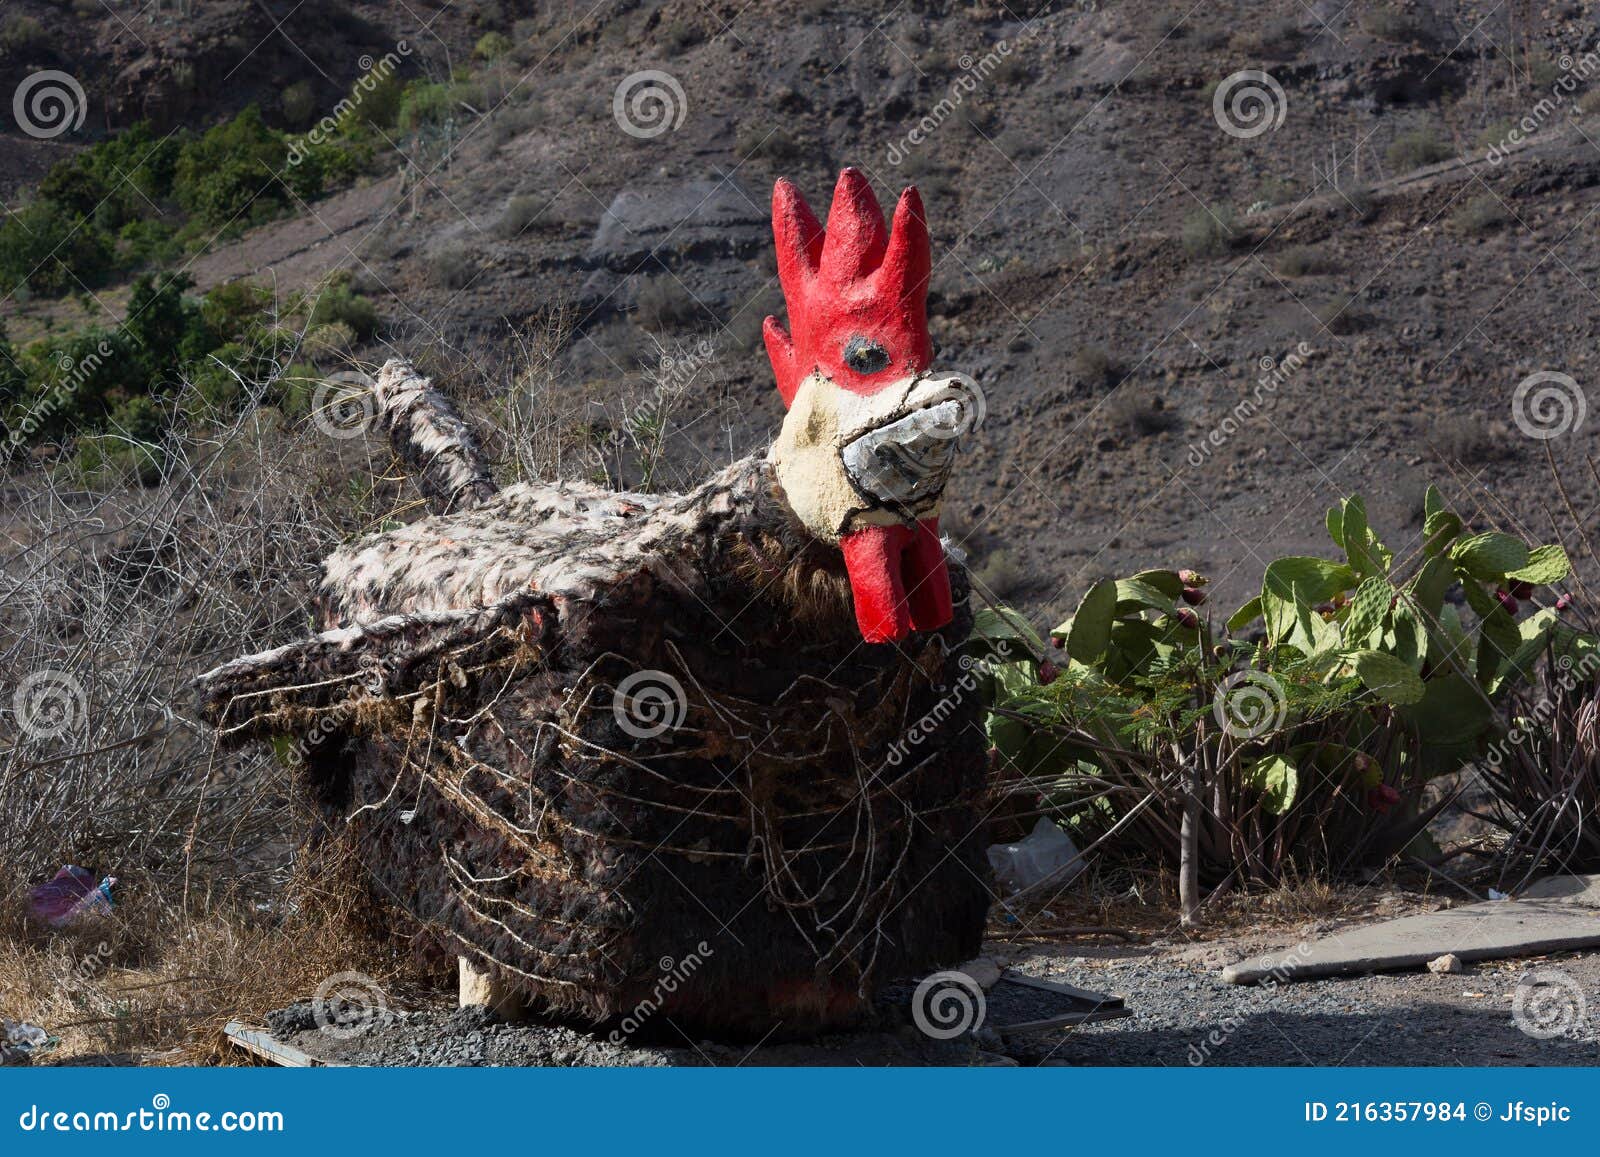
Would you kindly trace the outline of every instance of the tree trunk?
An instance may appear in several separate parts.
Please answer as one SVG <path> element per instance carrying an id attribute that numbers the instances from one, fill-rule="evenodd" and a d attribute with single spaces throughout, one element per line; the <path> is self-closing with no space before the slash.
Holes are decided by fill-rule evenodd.
<path id="1" fill-rule="evenodd" d="M 1199 923 L 1200 893 L 1200 862 L 1199 833 L 1201 824 L 1202 788 L 1203 777 L 1200 751 L 1204 749 L 1202 732 L 1197 751 L 1191 754 L 1186 762 L 1184 803 L 1180 827 L 1180 854 L 1179 877 L 1180 921 L 1182 926 L 1188 927 Z"/>

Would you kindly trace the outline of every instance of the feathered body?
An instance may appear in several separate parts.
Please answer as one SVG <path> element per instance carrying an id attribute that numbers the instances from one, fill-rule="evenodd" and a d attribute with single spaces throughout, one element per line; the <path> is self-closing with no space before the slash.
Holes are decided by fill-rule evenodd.
<path id="1" fill-rule="evenodd" d="M 957 654 L 971 624 L 964 573 L 946 564 L 933 527 L 938 494 L 890 470 L 887 498 L 867 494 L 829 535 L 780 438 L 771 455 L 741 460 L 687 495 L 623 495 L 578 484 L 520 485 L 495 493 L 468 432 L 405 363 L 390 363 L 374 390 L 392 437 L 439 514 L 353 544 L 327 560 L 319 602 L 325 631 L 307 641 L 233 662 L 200 679 L 206 714 L 228 738 L 286 739 L 336 835 L 354 847 L 383 901 L 443 943 L 552 1007 L 603 1021 L 659 1015 L 687 1032 L 738 1035 L 809 1031 L 860 1017 L 876 984 L 968 958 L 977 949 L 989 898 L 981 812 L 988 752 L 972 678 Z M 926 404 L 926 344 L 896 346 L 909 360 L 876 391 L 830 382 L 822 370 L 832 329 L 796 327 L 797 341 L 773 353 L 790 411 L 808 390 L 836 418 L 831 390 L 873 400 L 876 424 L 844 430 L 848 441 L 897 423 L 916 425 Z M 883 536 L 922 536 L 920 562 L 902 567 Z M 926 238 L 914 196 L 896 214 L 895 234 Z M 869 564 L 878 565 L 880 605 L 862 614 Z M 909 255 L 917 326 L 927 269 Z M 851 267 L 870 276 L 892 250 L 887 242 Z M 829 262 L 819 226 L 801 256 Z M 878 536 L 854 561 L 840 538 Z M 906 290 L 897 274 L 893 315 L 904 323 Z M 844 311 L 855 338 L 864 313 Z M 837 478 L 809 488 L 837 496 Z"/>

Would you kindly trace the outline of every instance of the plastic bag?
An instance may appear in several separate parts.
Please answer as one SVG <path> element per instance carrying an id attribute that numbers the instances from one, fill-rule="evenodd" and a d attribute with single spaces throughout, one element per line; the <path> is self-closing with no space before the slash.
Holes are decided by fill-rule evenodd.
<path id="1" fill-rule="evenodd" d="M 1008 894 L 1019 892 L 1052 876 L 1055 884 L 1066 884 L 1080 874 L 1085 865 L 1070 837 L 1048 817 L 1041 817 L 1029 835 L 1019 843 L 991 845 L 986 851 L 999 886 Z"/>
<path id="2" fill-rule="evenodd" d="M 49 1037 L 43 1028 L 24 1022 L 13 1022 L 0 1016 L 0 1064 L 27 1063 L 33 1053 L 48 1043 Z"/>
<path id="3" fill-rule="evenodd" d="M 93 874 L 80 867 L 65 864 L 51 880 L 29 890 L 29 908 L 35 916 L 55 927 L 62 927 L 81 915 L 108 915 L 112 911 L 111 889 L 117 882 L 115 877 L 106 877 L 96 885 Z"/>

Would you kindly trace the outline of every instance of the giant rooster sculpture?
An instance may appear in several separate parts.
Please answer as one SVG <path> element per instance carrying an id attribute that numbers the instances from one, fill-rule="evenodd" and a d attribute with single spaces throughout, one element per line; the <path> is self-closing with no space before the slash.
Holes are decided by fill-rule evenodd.
<path id="1" fill-rule="evenodd" d="M 768 317 L 764 338 L 787 414 L 770 452 L 738 461 L 687 495 L 623 494 L 573 482 L 495 487 L 469 429 L 405 362 L 390 361 L 374 387 L 379 414 L 435 513 L 343 548 L 327 560 L 318 600 L 325 630 L 308 640 L 234 661 L 200 677 L 203 711 L 227 742 L 272 739 L 370 875 L 376 900 L 406 914 L 422 935 L 548 1010 L 616 1023 L 643 1005 L 689 1032 L 734 1035 L 803 1031 L 853 1022 L 882 983 L 969 958 L 977 949 L 989 899 L 981 809 L 987 746 L 960 646 L 971 627 L 965 572 L 947 559 L 938 531 L 939 502 L 959 445 L 978 410 L 969 379 L 934 372 L 925 308 L 931 246 L 918 192 L 907 188 L 888 228 L 864 176 L 842 172 L 825 229 L 790 182 L 777 182 L 772 215 L 789 328 Z"/>

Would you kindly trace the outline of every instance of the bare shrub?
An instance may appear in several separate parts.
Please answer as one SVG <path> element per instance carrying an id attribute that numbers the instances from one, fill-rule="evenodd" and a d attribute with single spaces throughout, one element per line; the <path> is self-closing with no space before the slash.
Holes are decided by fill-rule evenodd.
<path id="1" fill-rule="evenodd" d="M 1185 252 L 1192 257 L 1210 257 L 1223 255 L 1231 249 L 1236 235 L 1233 210 L 1224 204 L 1196 209 L 1185 218 L 1182 229 L 1182 241 Z"/>
<path id="2" fill-rule="evenodd" d="M 997 601 L 1009 599 L 1017 595 L 1026 585 L 1026 573 L 1023 567 L 1009 551 L 1002 549 L 989 554 L 971 572 L 972 581 L 989 599 Z"/>
<path id="3" fill-rule="evenodd" d="M 312 827 L 292 802 L 291 771 L 264 748 L 220 754 L 213 733 L 191 720 L 192 679 L 227 659 L 302 635 L 320 560 L 334 545 L 393 512 L 398 491 L 385 480 L 390 451 L 380 443 L 330 436 L 311 419 L 293 424 L 259 402 L 277 383 L 254 383 L 243 409 L 226 418 L 187 389 L 168 400 L 172 430 L 157 450 L 158 475 L 150 485 L 87 486 L 72 470 L 32 471 L 5 478 L 5 544 L 0 561 L 0 865 L 7 886 L 0 893 L 0 986 L 9 1016 L 22 1011 L 63 1037 L 65 1052 L 130 1052 L 177 1045 L 189 1059 L 212 1059 L 226 1018 L 303 997 L 330 972 L 352 968 L 392 970 L 381 948 L 359 946 L 342 913 L 354 900 L 336 902 L 324 879 L 316 905 L 303 895 Z M 56 932 L 35 922 L 25 892 L 67 862 L 118 878 L 112 915 Z"/>
<path id="4" fill-rule="evenodd" d="M 1450 223 L 1453 229 L 1460 233 L 1471 235 L 1490 231 L 1506 223 L 1511 218 L 1500 199 L 1492 195 L 1486 194 L 1471 199 L 1451 216 Z"/>
<path id="5" fill-rule="evenodd" d="M 1413 40 L 1419 35 L 1419 27 L 1414 19 L 1391 4 L 1380 4 L 1363 13 L 1359 22 L 1364 31 L 1375 37 L 1397 43 Z"/>
<path id="6" fill-rule="evenodd" d="M 1444 161 L 1454 156 L 1454 149 L 1437 135 L 1433 129 L 1424 127 L 1406 132 L 1395 138 L 1386 151 L 1386 158 L 1391 167 L 1399 174 Z"/>
<path id="7" fill-rule="evenodd" d="M 1085 346 L 1079 348 L 1073 355 L 1072 366 L 1077 376 L 1090 386 L 1097 387 L 1114 383 L 1120 376 L 1120 369 L 1109 353 L 1099 346 Z"/>
<path id="8" fill-rule="evenodd" d="M 743 158 L 758 158 L 776 162 L 791 162 L 802 158 L 808 150 L 806 143 L 785 127 L 765 127 L 754 122 L 744 122 L 735 132 L 735 150 Z"/>
<path id="9" fill-rule="evenodd" d="M 1445 416 L 1435 425 L 1434 446 L 1447 459 L 1468 465 L 1492 462 L 1510 457 L 1518 439 L 1504 423 L 1490 421 L 1477 414 L 1456 413 Z"/>
<path id="10" fill-rule="evenodd" d="M 1370 188 L 1361 184 L 1335 185 L 1336 192 L 1344 210 L 1360 222 L 1370 220 L 1376 213 L 1376 200 Z"/>
<path id="11" fill-rule="evenodd" d="M 1304 40 L 1304 34 L 1299 27 L 1297 21 L 1290 17 L 1262 22 L 1252 22 L 1246 27 L 1233 34 L 1228 46 L 1236 52 L 1249 56 L 1285 55 L 1292 52 Z"/>
<path id="12" fill-rule="evenodd" d="M 557 311 L 539 320 L 533 328 L 513 335 L 515 346 L 508 364 L 464 356 L 451 357 L 446 365 L 435 362 L 428 367 L 454 395 L 464 398 L 483 420 L 478 425 L 485 451 L 496 464 L 505 483 L 590 477 L 593 463 L 588 440 L 582 435 L 588 403 L 561 378 L 560 356 L 571 336 L 571 319 L 565 312 Z"/>
<path id="13" fill-rule="evenodd" d="M 1274 265 L 1275 271 L 1285 276 L 1298 277 L 1331 272 L 1334 267 L 1333 262 L 1323 253 L 1311 246 L 1297 245 L 1288 248 L 1281 253 Z"/>
<path id="14" fill-rule="evenodd" d="M 1363 331 L 1371 327 L 1375 320 L 1372 314 L 1360 308 L 1358 295 L 1339 295 L 1315 307 L 1312 311 L 1316 319 L 1328 332 L 1337 336 L 1349 336 Z"/>
<path id="15" fill-rule="evenodd" d="M 668 329 L 688 326 L 705 319 L 705 313 L 688 291 L 674 276 L 665 275 L 647 279 L 637 288 L 635 317 L 646 329 L 657 332 Z"/>
<path id="16" fill-rule="evenodd" d="M 548 111 L 542 103 L 532 102 L 527 104 L 504 108 L 496 113 L 491 120 L 491 140 L 497 148 L 534 129 L 544 127 L 549 121 Z"/>
<path id="17" fill-rule="evenodd" d="M 448 246 L 437 251 L 429 258 L 428 265 L 429 274 L 436 283 L 448 289 L 458 290 L 467 287 L 477 274 L 477 264 L 470 251 L 465 246 Z"/>
<path id="18" fill-rule="evenodd" d="M 514 239 L 520 236 L 540 220 L 544 204 L 538 197 L 524 195 L 519 195 L 511 198 L 504 213 L 495 226 L 496 234 L 505 239 Z"/>
<path id="19" fill-rule="evenodd" d="M 1107 419 L 1113 428 L 1139 436 L 1148 436 L 1168 431 L 1181 424 L 1177 415 L 1166 409 L 1163 398 L 1144 395 L 1125 387 L 1106 402 Z"/>
<path id="20" fill-rule="evenodd" d="M 0 754 L 0 870 L 18 887 L 47 877 L 60 862 L 100 865 L 118 876 L 135 872 L 169 890 L 221 868 L 233 884 L 281 882 L 282 864 L 267 852 L 286 840 L 285 773 L 258 752 L 215 763 L 209 735 L 187 720 L 191 681 L 201 670 L 233 654 L 291 637 L 305 628 L 304 600 L 322 555 L 351 527 L 336 511 L 344 495 L 324 482 L 333 448 L 304 435 L 284 434 L 276 412 L 250 407 L 230 425 L 213 432 L 167 438 L 155 486 L 85 491 L 64 471 L 12 480 L 7 554 L 0 563 L 0 617 L 7 643 L 0 655 L 10 746 Z"/>
<path id="21" fill-rule="evenodd" d="M 951 197 L 956 188 L 953 169 L 939 160 L 931 151 L 931 144 L 909 153 L 903 163 L 902 171 L 906 177 L 915 183 L 925 201 L 936 201 Z"/>
<path id="22" fill-rule="evenodd" d="M 995 144 L 1007 158 L 1014 162 L 1018 162 L 1034 158 L 1044 152 L 1047 143 L 1040 139 L 1037 133 L 1021 127 L 1008 127 L 995 138 Z"/>

